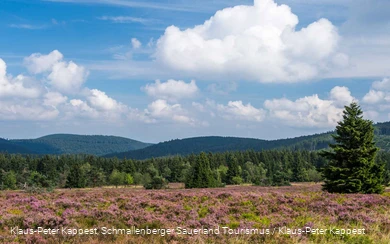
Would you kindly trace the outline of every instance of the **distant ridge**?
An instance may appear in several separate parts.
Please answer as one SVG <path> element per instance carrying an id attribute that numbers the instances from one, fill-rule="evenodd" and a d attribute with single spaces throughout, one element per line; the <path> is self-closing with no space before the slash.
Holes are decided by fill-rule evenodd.
<path id="1" fill-rule="evenodd" d="M 300 150 L 304 149 L 309 150 L 319 150 L 327 148 L 329 143 L 333 142 L 333 139 L 331 135 L 333 132 L 323 133 L 286 139 L 270 140 L 265 140 L 250 138 L 224 137 L 213 136 L 205 137 L 198 137 L 172 140 L 155 144 L 145 148 L 126 152 L 116 153 L 105 155 L 105 157 L 110 157 L 138 159 L 145 159 L 155 157 L 160 157 L 176 155 L 187 155 L 192 153 L 209 152 L 218 152 L 233 151 L 252 150 L 256 151 L 270 149 L 281 149 L 283 148 L 295 150 Z M 375 127 L 377 146 L 384 150 L 390 150 L 390 122 L 376 124 Z"/>
<path id="2" fill-rule="evenodd" d="M 207 152 L 219 152 L 232 151 L 278 149 L 285 149 L 299 150 L 303 149 L 310 150 L 320 150 L 328 147 L 328 144 L 333 141 L 331 134 L 334 132 L 328 132 L 317 134 L 286 139 L 272 140 L 266 140 L 249 138 L 210 136 L 171 140 L 155 144 L 146 143 L 122 137 L 114 136 L 92 135 L 58 134 L 49 135 L 34 139 L 5 140 L 0 138 L 0 152 L 27 154 L 88 154 L 97 156 L 140 159 L 145 159 L 155 157 L 161 157 L 175 155 L 187 155 L 192 153 Z M 385 151 L 390 151 L 390 122 L 375 124 L 375 139 L 378 147 Z"/>
<path id="3" fill-rule="evenodd" d="M 59 134 L 53 134 L 34 139 L 2 140 L 0 142 L 0 151 L 11 153 L 34 154 L 88 154 L 100 156 L 110 153 L 114 153 L 140 149 L 152 145 L 150 144 L 122 137 L 114 136 L 92 135 Z"/>
<path id="4" fill-rule="evenodd" d="M 27 148 L 26 148 L 22 146 L 17 145 L 8 140 L 2 139 L 0 137 L 0 151 L 3 152 L 14 153 L 29 154 L 33 152 Z"/>
<path id="5" fill-rule="evenodd" d="M 160 143 L 142 149 L 119 153 L 104 155 L 106 157 L 130 158 L 135 159 L 144 159 L 154 157 L 158 157 L 176 155 L 187 155 L 192 153 L 209 152 L 241 151 L 244 150 L 254 150 L 256 151 L 268 149 L 283 148 L 299 149 L 316 150 L 325 148 L 328 146 L 328 142 L 332 140 L 330 132 L 326 133 L 288 139 L 272 140 L 265 140 L 250 138 L 224 137 L 213 136 L 207 137 L 199 137 L 183 139 L 178 139 Z"/>

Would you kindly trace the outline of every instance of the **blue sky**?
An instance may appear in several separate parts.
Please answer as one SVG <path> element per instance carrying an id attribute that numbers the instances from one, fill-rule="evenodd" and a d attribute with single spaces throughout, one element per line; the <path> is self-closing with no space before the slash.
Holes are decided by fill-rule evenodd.
<path id="1" fill-rule="evenodd" d="M 340 118 L 343 106 L 354 100 L 359 102 L 368 118 L 377 122 L 389 120 L 390 108 L 390 29 L 389 2 L 385 0 L 364 1 L 306 0 L 207 1 L 203 0 L 190 1 L 82 0 L 3 0 L 0 4 L 0 136 L 7 138 L 33 138 L 53 133 L 68 133 L 118 135 L 149 142 L 155 142 L 179 138 L 209 135 L 251 137 L 269 139 L 292 137 L 331 130 Z"/>

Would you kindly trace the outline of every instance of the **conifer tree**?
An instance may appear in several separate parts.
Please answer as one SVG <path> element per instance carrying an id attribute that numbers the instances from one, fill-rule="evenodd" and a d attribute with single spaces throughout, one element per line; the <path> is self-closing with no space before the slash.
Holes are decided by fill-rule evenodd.
<path id="1" fill-rule="evenodd" d="M 185 187 L 188 188 L 205 188 L 214 187 L 217 185 L 212 173 L 207 155 L 203 152 L 198 156 L 196 157 L 194 166 L 193 167 L 190 171 L 188 175 L 185 183 Z"/>
<path id="2" fill-rule="evenodd" d="M 343 120 L 339 122 L 336 128 L 336 133 L 333 137 L 336 143 L 329 145 L 332 150 L 323 152 L 320 154 L 329 160 L 323 171 L 325 182 L 323 189 L 329 192 L 346 193 L 381 193 L 384 189 L 382 185 L 384 168 L 383 165 L 377 164 L 375 161 L 376 154 L 379 149 L 375 146 L 374 137 L 374 129 L 372 121 L 363 119 L 363 113 L 358 104 L 354 102 L 344 108 L 343 115 Z"/>
<path id="3" fill-rule="evenodd" d="M 227 181 L 226 183 L 231 184 L 236 184 L 238 183 L 234 180 L 232 180 L 236 177 L 240 177 L 240 168 L 238 163 L 238 159 L 233 155 L 230 155 L 228 161 Z"/>
<path id="4" fill-rule="evenodd" d="M 82 173 L 79 165 L 75 163 L 71 166 L 70 171 L 67 177 L 66 186 L 66 187 L 73 188 L 83 188 L 81 180 L 82 176 Z"/>

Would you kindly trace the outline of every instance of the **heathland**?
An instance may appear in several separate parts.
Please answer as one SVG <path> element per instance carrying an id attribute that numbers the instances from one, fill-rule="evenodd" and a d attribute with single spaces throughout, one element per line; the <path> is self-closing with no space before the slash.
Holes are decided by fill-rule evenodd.
<path id="1" fill-rule="evenodd" d="M 0 234 L 1 242 L 8 243 L 15 242 L 38 243 L 117 243 L 363 243 L 388 244 L 390 239 L 390 191 L 381 195 L 345 194 L 332 194 L 321 191 L 320 184 L 308 183 L 282 187 L 239 186 L 209 189 L 183 189 L 145 190 L 133 187 L 121 188 L 69 189 L 56 190 L 50 193 L 32 194 L 19 191 L 1 191 L 0 196 Z"/>

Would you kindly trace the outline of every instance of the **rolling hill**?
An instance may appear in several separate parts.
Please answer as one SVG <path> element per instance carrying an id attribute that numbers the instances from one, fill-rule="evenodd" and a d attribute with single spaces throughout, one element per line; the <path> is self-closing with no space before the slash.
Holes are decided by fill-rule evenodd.
<path id="1" fill-rule="evenodd" d="M 2 139 L 0 141 L 0 151 L 11 153 L 34 154 L 90 154 L 99 156 L 107 154 L 140 149 L 152 145 L 127 138 L 113 136 L 91 135 L 56 134 L 33 139 L 6 140 Z"/>
<path id="2" fill-rule="evenodd" d="M 320 135 L 304 136 L 290 139 L 272 140 L 265 140 L 250 138 L 224 137 L 213 136 L 207 137 L 199 137 L 173 140 L 156 144 L 142 149 L 119 153 L 105 155 L 105 157 L 131 158 L 134 159 L 145 159 L 153 157 L 158 157 L 174 155 L 187 155 L 193 153 L 197 154 L 203 151 L 208 152 L 217 152 L 234 151 L 253 150 L 258 151 L 258 150 L 279 148 L 286 147 L 294 149 L 302 149 L 315 150 L 327 147 L 328 143 L 331 139 L 330 133 L 318 134 Z"/>
<path id="3" fill-rule="evenodd" d="M 0 152 L 16 153 L 27 154 L 32 153 L 32 151 L 27 148 L 26 148 L 22 146 L 17 145 L 8 140 L 2 139 L 0 137 Z"/>
<path id="4" fill-rule="evenodd" d="M 224 137 L 213 136 L 171 140 L 155 144 L 149 144 L 126 138 L 113 136 L 89 135 L 55 134 L 33 139 L 8 140 L 0 139 L 0 152 L 28 154 L 89 154 L 98 156 L 123 158 L 144 159 L 154 157 L 160 157 L 174 155 L 187 155 L 192 153 L 207 152 L 220 152 L 231 151 L 277 149 L 282 148 L 287 148 L 295 150 L 303 149 L 310 150 L 318 150 L 327 148 L 329 143 L 332 142 L 331 132 L 286 139 L 272 140 L 265 140 L 250 138 Z M 378 147 L 385 151 L 390 151 L 390 122 L 380 123 L 375 125 L 375 138 Z"/>
<path id="5" fill-rule="evenodd" d="M 208 137 L 199 137 L 183 139 L 177 139 L 156 144 L 142 149 L 105 155 L 105 157 L 132 158 L 133 159 L 144 159 L 154 157 L 160 157 L 174 155 L 187 155 L 193 153 L 199 153 L 203 151 L 208 152 L 240 151 L 243 150 L 256 150 L 254 151 L 270 149 L 287 148 L 295 150 L 303 149 L 310 150 L 318 150 L 327 148 L 329 143 L 333 141 L 331 134 L 334 132 L 328 132 L 324 133 L 287 139 L 269 140 L 265 140 L 249 138 L 223 137 L 218 137 L 214 136 Z M 383 123 L 379 123 L 375 125 L 375 138 L 378 146 L 383 150 L 390 150 L 390 122 Z"/>

